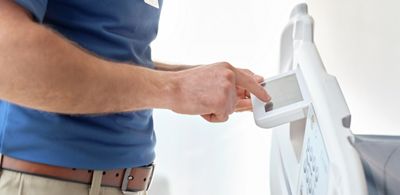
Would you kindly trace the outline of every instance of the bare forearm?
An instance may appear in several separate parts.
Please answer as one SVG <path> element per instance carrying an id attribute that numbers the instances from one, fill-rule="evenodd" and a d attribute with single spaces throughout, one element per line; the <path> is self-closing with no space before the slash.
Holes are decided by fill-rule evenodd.
<path id="1" fill-rule="evenodd" d="M 160 72 L 144 68 L 106 61 L 89 54 L 66 40 L 59 35 L 44 27 L 28 20 L 20 19 L 25 16 L 7 13 L 7 9 L 1 9 L 0 18 L 0 98 L 14 103 L 33 108 L 53 112 L 75 114 L 98 113 L 116 112 L 138 110 L 148 108 L 167 108 L 168 94 L 170 89 L 169 84 L 171 80 L 168 72 Z"/>
<path id="2" fill-rule="evenodd" d="M 268 101 L 269 97 L 265 91 L 252 76 L 245 73 L 224 62 L 190 68 L 186 66 L 171 66 L 159 63 L 155 65 L 158 70 L 153 70 L 121 63 L 110 62 L 96 57 L 86 52 L 50 30 L 33 22 L 28 14 L 11 0 L 0 0 L 0 98 L 17 104 L 41 110 L 60 113 L 75 114 L 102 113 L 130 111 L 148 108 L 164 108 L 185 114 L 201 114 L 209 121 L 216 122 L 225 120 L 234 111 L 237 104 L 236 88 L 242 88 L 255 95 L 263 101 Z M 157 71 L 159 70 L 172 70 L 170 71 Z"/>

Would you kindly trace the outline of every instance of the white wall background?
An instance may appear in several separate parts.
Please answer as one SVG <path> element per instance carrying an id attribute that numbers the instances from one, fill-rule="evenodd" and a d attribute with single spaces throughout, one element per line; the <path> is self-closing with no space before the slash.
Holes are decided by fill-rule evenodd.
<path id="1" fill-rule="evenodd" d="M 308 0 L 310 13 L 314 16 L 315 24 L 315 36 L 317 45 L 327 70 L 338 78 L 352 114 L 352 130 L 356 133 L 389 134 L 400 134 L 400 32 L 400 1 L 396 0 L 314 0 Z"/>
<path id="2" fill-rule="evenodd" d="M 232 195 L 269 194 L 269 168 L 270 132 L 259 128 L 255 126 L 251 113 L 242 113 L 233 115 L 228 122 L 221 124 L 211 124 L 206 122 L 198 116 L 188 116 L 178 115 L 171 112 L 157 110 L 155 114 L 156 128 L 158 138 L 157 149 L 157 170 L 153 187 L 149 195 Z M 153 58 L 157 60 L 176 63 L 200 64 L 211 63 L 218 61 L 227 61 L 237 66 L 251 69 L 259 74 L 267 77 L 277 73 L 277 69 L 280 33 L 288 19 L 290 11 L 296 1 L 290 0 L 275 1 L 267 0 L 253 0 L 249 1 L 235 0 L 165 0 L 161 18 L 159 36 L 153 45 Z"/>
<path id="3" fill-rule="evenodd" d="M 363 1 L 329 0 L 331 1 L 310 0 L 310 13 L 315 16 L 317 44 L 329 72 L 337 76 L 344 92 L 353 115 L 353 129 L 358 133 L 396 133 L 400 128 L 397 111 L 400 98 L 399 85 L 400 81 L 399 59 L 400 43 L 397 37 L 400 33 L 396 2 L 388 0 L 391 4 L 385 5 L 372 0 Z M 269 194 L 269 156 L 271 131 L 260 129 L 254 125 L 251 113 L 234 114 L 226 124 L 211 124 L 204 121 L 199 117 L 178 115 L 168 111 L 156 110 L 155 114 L 156 128 L 158 137 L 155 182 L 149 195 L 262 195 Z M 276 74 L 277 70 L 280 32 L 288 20 L 290 10 L 299 0 L 251 0 L 247 1 L 237 0 L 165 0 L 160 26 L 159 37 L 153 45 L 153 55 L 154 59 L 166 62 L 196 64 L 203 64 L 218 61 L 227 61 L 237 66 L 251 69 L 266 77 Z M 377 12 L 375 3 L 382 6 Z M 379 20 L 374 16 L 378 16 L 384 20 Z"/>

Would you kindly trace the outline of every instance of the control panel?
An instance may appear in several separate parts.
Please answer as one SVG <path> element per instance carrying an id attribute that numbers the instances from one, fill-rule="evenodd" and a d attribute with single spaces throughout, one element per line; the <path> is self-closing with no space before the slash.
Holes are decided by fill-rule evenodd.
<path id="1" fill-rule="evenodd" d="M 302 161 L 299 183 L 300 181 L 300 194 L 305 195 L 320 195 L 325 194 L 328 186 L 328 172 L 329 160 L 318 122 L 317 118 L 311 105 L 308 111 L 308 116 L 307 118 L 303 149 L 302 154 Z"/>

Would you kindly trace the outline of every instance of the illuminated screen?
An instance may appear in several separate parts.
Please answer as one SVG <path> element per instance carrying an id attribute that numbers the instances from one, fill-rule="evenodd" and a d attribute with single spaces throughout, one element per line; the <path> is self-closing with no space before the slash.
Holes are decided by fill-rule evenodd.
<path id="1" fill-rule="evenodd" d="M 265 111 L 267 112 L 295 103 L 302 101 L 303 99 L 299 85 L 297 79 L 296 74 L 292 74 L 281 78 L 266 82 L 264 86 L 268 93 L 271 97 L 271 101 L 265 104 Z"/>

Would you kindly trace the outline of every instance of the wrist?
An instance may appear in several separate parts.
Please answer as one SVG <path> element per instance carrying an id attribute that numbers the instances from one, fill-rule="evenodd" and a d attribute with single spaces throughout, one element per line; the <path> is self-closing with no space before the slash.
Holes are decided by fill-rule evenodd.
<path id="1" fill-rule="evenodd" d="M 179 75 L 177 72 L 161 71 L 157 71 L 158 75 L 159 73 L 158 78 L 160 78 L 159 83 L 158 92 L 155 93 L 154 96 L 158 100 L 154 101 L 156 102 L 155 108 L 174 110 L 175 107 L 177 103 L 179 94 Z"/>

